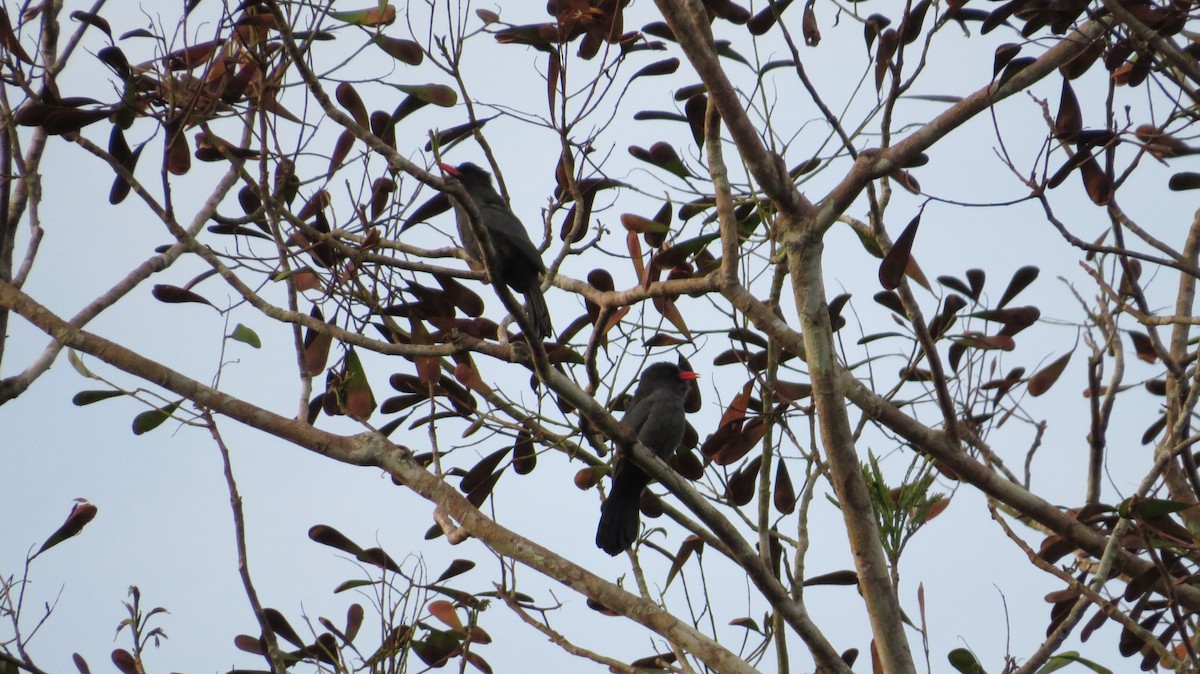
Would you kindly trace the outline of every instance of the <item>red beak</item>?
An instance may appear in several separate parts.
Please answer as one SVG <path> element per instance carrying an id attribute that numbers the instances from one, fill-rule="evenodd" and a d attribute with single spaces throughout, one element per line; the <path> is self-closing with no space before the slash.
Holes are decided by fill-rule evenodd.
<path id="1" fill-rule="evenodd" d="M 444 163 L 438 163 L 439 167 L 447 174 L 451 176 L 456 178 L 460 176 L 460 172 L 454 166 Z"/>
<path id="2" fill-rule="evenodd" d="M 701 376 L 697 373 L 692 371 L 681 371 L 679 374 L 679 378 L 685 380 L 696 380 Z"/>

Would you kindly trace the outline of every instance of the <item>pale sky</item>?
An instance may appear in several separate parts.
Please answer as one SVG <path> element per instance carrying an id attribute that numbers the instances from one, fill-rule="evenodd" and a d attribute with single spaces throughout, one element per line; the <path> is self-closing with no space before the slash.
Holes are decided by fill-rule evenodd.
<path id="1" fill-rule="evenodd" d="M 79 377 L 63 357 L 25 395 L 0 408 L 7 487 L 0 490 L 0 575 L 19 575 L 25 556 L 59 525 L 78 496 L 99 506 L 99 515 L 81 535 L 38 558 L 28 587 L 26 626 L 46 601 L 57 605 L 29 650 L 46 671 L 71 671 L 71 653 L 80 652 L 97 672 L 106 667 L 112 648 L 129 648 L 126 634 L 112 641 L 129 585 L 141 587 L 144 608 L 168 608 L 155 622 L 171 637 L 146 656 L 150 671 L 214 672 L 265 665 L 232 645 L 235 634 L 259 634 L 236 573 L 231 520 L 219 454 L 205 431 L 170 423 L 142 437 L 131 434 L 130 422 L 144 407 L 125 397 L 78 408 L 69 402 L 77 391 L 104 387 Z M 250 564 L 263 604 L 280 609 L 303 634 L 302 617 L 326 616 L 340 626 L 355 593 L 332 594 L 339 582 L 364 576 L 354 563 L 306 538 L 310 525 L 328 523 L 365 546 L 378 544 L 408 567 L 423 563 L 432 580 L 456 557 L 479 563 L 453 587 L 473 592 L 490 591 L 499 563 L 477 542 L 423 541 L 433 507 L 377 471 L 338 464 L 225 420 L 223 424 L 248 519 Z M 1024 658 L 1039 644 L 1050 608 L 1041 598 L 1062 584 L 1035 571 L 994 525 L 975 489 L 963 488 L 943 515 L 915 537 L 901 564 L 901 603 L 915 620 L 918 584 L 924 584 L 933 671 L 948 671 L 944 655 L 953 648 L 970 647 L 989 671 L 1000 671 L 1005 648 Z M 998 298 L 1013 271 L 1026 263 L 1041 266 L 1041 278 L 1015 302 L 1038 304 L 1046 321 L 1021 334 L 1016 352 L 1003 355 L 997 376 L 1019 364 L 1031 371 L 1075 346 L 1076 328 L 1055 321 L 1080 321 L 1081 314 L 1060 274 L 1087 298 L 1097 292 L 1035 204 L 970 210 L 934 202 L 927 206 L 913 253 L 930 279 L 979 267 L 988 272 L 987 296 Z M 107 205 L 111 171 L 78 148 L 54 137 L 43 165 L 45 241 L 26 291 L 66 317 L 171 239 L 134 197 L 117 207 Z M 258 333 L 262 350 L 231 341 L 224 355 L 222 387 L 276 412 L 293 414 L 299 393 L 289 328 L 239 307 L 227 322 L 205 305 L 161 305 L 148 294 L 152 283 L 183 284 L 204 268 L 186 257 L 94 321 L 87 328 L 208 383 L 218 371 L 220 338 L 240 321 Z M 488 507 L 504 525 L 614 580 L 629 571 L 626 557 L 609 558 L 592 546 L 600 498 L 575 488 L 571 477 L 583 464 L 546 452 L 532 476 L 505 475 Z M 969 202 L 1007 201 L 1025 192 L 998 160 L 994 121 L 1026 174 L 1046 129 L 1035 98 L 1019 94 L 953 134 L 915 174 L 928 194 Z M 1081 504 L 1087 445 L 1082 346 L 1059 386 L 1029 407 L 1051 424 L 1034 464 L 1034 491 L 1064 507 Z M 597 141 L 598 156 L 613 155 L 606 171 L 654 196 L 681 187 L 629 156 L 625 147 L 669 140 L 697 167 L 694 144 L 685 125 L 629 119 L 637 109 L 676 110 L 670 90 L 696 81 L 686 62 L 676 77 L 635 80 L 622 115 Z M 543 128 L 501 117 L 485 129 L 512 191 L 513 208 L 537 239 L 542 208 L 553 193 L 557 143 Z M 476 100 L 534 112 L 545 109 L 544 54 L 477 35 L 467 47 L 464 76 Z M 621 619 L 599 617 L 573 592 L 520 567 L 517 587 L 545 606 L 563 602 L 552 623 L 579 645 L 631 660 L 663 648 L 661 639 Z M 852 92 L 868 63 L 859 24 L 846 17 L 832 26 L 833 5 L 818 4 L 824 40 L 802 51 L 810 75 L 836 111 L 849 105 L 851 120 L 874 101 L 871 82 Z M 841 225 L 826 240 L 827 295 L 853 292 L 849 324 L 840 334 L 852 362 L 865 356 L 855 342 L 863 334 L 895 329 L 887 312 L 873 302 L 878 264 Z M 709 592 L 720 642 L 736 651 L 745 631 L 726 623 L 747 614 L 761 623 L 764 605 L 740 571 L 712 553 L 704 558 L 705 586 L 695 572 L 669 588 L 670 605 L 684 611 L 683 591 L 697 603 Z M 601 671 L 600 666 L 567 655 L 495 603 L 479 621 L 496 641 L 478 650 L 498 671 Z M 1017 38 L 1010 30 L 966 41 L 957 27 L 946 27 L 915 94 L 965 94 L 988 83 L 994 45 Z M 1157 402 L 1131 391 L 1128 412 L 1111 430 L 1107 501 L 1115 503 L 1131 493 L 1149 462 L 1138 440 Z M 1196 199 L 1163 187 L 1178 165 L 1143 167 L 1149 189 L 1120 191 L 1123 206 L 1174 244 L 1190 220 Z M 797 137 L 786 159 L 794 166 L 812 154 L 826 135 L 817 111 L 785 68 L 766 80 L 778 134 Z M 860 648 L 858 671 L 869 671 L 868 637 L 861 603 L 851 587 L 816 587 L 806 593 L 807 608 L 838 649 Z M 711 365 L 728 341 L 717 332 L 682 350 L 701 374 L 706 407 L 690 419 L 703 437 L 714 430 L 722 408 L 747 379 L 737 366 Z M 820 496 L 811 510 L 808 575 L 852 568 L 839 512 Z M 369 48 L 334 76 L 402 83 L 451 82 L 428 64 L 411 69 Z M 450 110 L 428 107 L 405 119 L 397 135 L 401 152 L 426 166 L 425 133 L 466 121 L 462 106 Z M 660 202 L 628 190 L 605 192 L 593 217 L 611 230 L 601 248 L 624 252 L 620 212 L 653 215 Z M 1107 223 L 1073 175 L 1053 194 L 1059 216 L 1083 238 L 1092 239 Z M 113 99 L 113 79 L 81 53 L 62 84 L 71 94 Z M 13 375 L 45 346 L 46 338 L 14 319 L 0 376 Z M 989 438 L 1000 457 L 1018 470 L 1033 435 L 1030 426 L 1012 423 Z M 221 166 L 194 163 L 193 172 L 175 182 L 180 214 L 190 213 Z M 624 289 L 635 282 L 629 261 L 594 255 L 568 261 L 562 272 L 576 279 L 603 265 Z M 869 431 L 858 448 L 863 459 L 872 450 L 898 480 L 912 453 Z M 117 0 L 102 11 L 117 35 L 145 24 L 146 5 Z M 1110 623 L 1083 650 L 1111 669 L 1128 668 L 1114 646 L 1119 631 Z M 488 366 L 494 384 L 510 396 L 532 401 L 525 369 Z M 416 245 L 445 246 L 454 230 L 451 215 L 406 233 Z M 315 50 L 323 71 L 363 42 L 353 30 Z M 887 222 L 893 238 L 916 212 L 921 200 L 897 189 Z M 546 295 L 560 328 L 584 310 L 577 297 L 553 288 Z M 367 357 L 379 401 L 391 395 L 385 377 L 412 365 Z M 899 106 L 896 123 L 925 121 L 945 105 L 908 99 Z M 358 82 L 369 109 L 393 107 L 401 94 L 380 84 Z M 820 198 L 849 166 L 843 160 L 803 187 L 809 197 Z M 504 9 L 503 18 L 515 24 L 546 20 L 542 3 Z M 137 175 L 155 187 L 161 139 L 147 146 Z M 427 430 L 402 428 L 391 437 L 419 452 L 428 450 Z M 653 3 L 639 0 L 626 13 L 627 30 L 654 20 Z M 642 556 L 652 586 L 662 587 L 668 566 L 650 550 Z M 212 278 L 196 288 L 220 307 L 234 298 L 230 290 Z M 1051 76 L 1031 92 L 1056 109 L 1060 79 Z M 1150 287 L 1152 300 L 1168 302 L 1175 278 L 1163 273 Z M 703 325 L 708 302 L 684 298 L 680 310 Z M 879 378 L 890 382 L 904 361 L 888 356 L 875 363 Z M 447 155 L 453 162 L 482 159 L 479 148 L 464 143 Z M 98 373 L 127 388 L 140 383 L 85 358 Z M 338 130 L 326 124 L 310 151 L 327 153 Z M 673 44 L 666 51 L 637 55 L 630 69 L 682 52 Z M 493 437 L 459 454 L 484 456 L 506 443 Z M 761 61 L 785 58 L 784 48 L 768 35 Z M 639 362 L 631 359 L 615 376 L 620 387 L 635 378 Z M 1128 383 L 1156 372 L 1129 357 Z M 745 56 L 754 57 L 744 35 L 719 22 Z M 672 526 L 658 543 L 674 551 L 683 536 Z M 730 76 L 748 84 L 748 67 L 727 60 Z M 347 187 L 340 175 L 327 187 L 344 206 Z M 441 444 L 470 444 L 448 423 Z M 84 134 L 103 145 L 109 126 L 98 123 Z M 793 638 L 794 666 L 803 671 L 810 661 Z M 499 305 L 489 288 L 475 286 L 494 315 Z M 93 53 L 106 43 L 94 30 L 82 44 Z M 322 417 L 322 427 L 354 433 L 354 426 Z M 936 298 L 919 292 L 927 317 L 936 313 Z M 147 54 L 147 40 L 126 40 L 130 53 Z M 231 239 L 208 234 L 205 242 L 231 250 Z M 300 172 L 315 176 L 324 164 L 315 156 Z M 407 37 L 403 13 L 388 35 Z M 725 145 L 732 172 L 740 174 L 732 144 Z M 374 646 L 369 610 L 362 640 Z M 1086 112 L 1099 109 L 1079 84 Z M 151 127 L 140 124 L 130 138 L 146 139 Z M 655 351 L 650 360 L 675 360 L 674 352 Z M 864 218 L 865 200 L 846 213 Z M 799 31 L 799 2 L 788 24 Z M 909 630 L 910 644 L 920 652 L 920 635 Z M 797 418 L 793 430 L 806 439 L 806 425 Z M 1021 529 L 1035 548 L 1041 538 Z M 546 259 L 562 248 L 555 238 Z M 65 14 L 84 5 L 68 1 Z"/>

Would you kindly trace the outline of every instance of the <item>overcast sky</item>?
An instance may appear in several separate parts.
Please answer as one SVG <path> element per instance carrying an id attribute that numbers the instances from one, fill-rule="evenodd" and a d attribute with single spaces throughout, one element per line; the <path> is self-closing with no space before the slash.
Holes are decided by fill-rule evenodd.
<path id="1" fill-rule="evenodd" d="M 83 534 L 36 560 L 27 595 L 27 626 L 45 601 L 57 606 L 29 650 L 48 672 L 70 672 L 76 651 L 102 672 L 113 647 L 129 648 L 125 635 L 112 642 L 129 585 L 140 586 L 144 605 L 171 611 L 155 620 L 171 638 L 146 657 L 151 671 L 217 672 L 264 663 L 234 649 L 234 635 L 259 633 L 236 574 L 232 527 L 219 454 L 206 432 L 170 423 L 141 437 L 129 432 L 133 416 L 146 409 L 125 398 L 77 408 L 69 403 L 76 391 L 103 387 L 80 377 L 63 358 L 22 397 L 0 408 L 5 485 L 0 491 L 0 575 L 20 574 L 25 555 L 59 525 L 78 496 L 99 506 L 99 515 Z M 224 420 L 247 515 L 251 566 L 263 603 L 281 610 L 296 626 L 324 615 L 340 625 L 354 593 L 332 594 L 341 581 L 364 576 L 356 564 L 306 538 L 310 525 L 329 523 L 362 544 L 380 544 L 409 567 L 423 564 L 434 578 L 455 557 L 480 564 L 454 586 L 473 592 L 489 591 L 499 563 L 477 542 L 423 541 L 432 507 L 376 470 L 344 466 Z M 901 565 L 901 603 L 915 620 L 917 584 L 924 584 L 934 671 L 946 671 L 945 653 L 969 646 L 991 672 L 1000 670 L 1005 649 L 1024 657 L 1040 642 L 1050 607 L 1041 598 L 1061 584 L 1035 572 L 987 517 L 982 499 L 970 488 L 956 491 L 950 508 L 915 538 Z M 913 253 L 930 278 L 978 267 L 988 272 L 988 294 L 997 298 L 1015 268 L 1040 265 L 1042 275 L 1021 303 L 1037 303 L 1048 320 L 1026 332 L 998 370 L 1047 362 L 1075 346 L 1076 328 L 1054 322 L 1081 319 L 1066 283 L 1094 295 L 1070 248 L 1056 236 L 1034 205 L 970 209 L 930 203 Z M 111 171 L 86 153 L 54 137 L 43 168 L 45 240 L 27 292 L 67 317 L 171 239 L 135 199 L 107 206 Z M 220 338 L 241 321 L 258 333 L 262 350 L 231 342 L 224 354 L 221 387 L 282 414 L 294 414 L 299 394 L 289 329 L 241 307 L 228 320 L 202 305 L 163 305 L 151 299 L 148 284 L 90 324 L 89 329 L 208 383 L 221 365 Z M 996 157 L 998 127 L 1026 172 L 1045 129 L 1037 99 L 1021 94 L 953 134 L 916 173 L 926 193 L 967 202 L 997 202 L 1019 197 L 1024 190 Z M 505 475 L 490 506 L 501 523 L 615 580 L 629 569 L 625 557 L 609 558 L 591 545 L 600 499 L 571 484 L 579 464 L 548 452 L 534 475 Z M 1086 438 L 1081 349 L 1061 384 L 1032 408 L 1051 425 L 1034 464 L 1034 490 L 1065 507 L 1082 503 Z M 630 120 L 635 109 L 675 109 L 670 90 L 696 81 L 685 64 L 678 76 L 635 81 L 628 94 L 635 102 L 601 137 L 597 152 L 614 154 L 605 170 L 653 196 L 678 187 L 627 155 L 626 146 L 666 140 L 696 156 L 684 125 Z M 537 237 L 542 209 L 553 193 L 557 143 L 543 128 L 500 117 L 486 131 L 506 176 L 515 211 Z M 544 54 L 477 36 L 466 47 L 465 78 L 476 100 L 536 112 L 544 108 Z M 582 646 L 633 660 L 662 648 L 661 640 L 619 618 L 600 618 L 574 593 L 521 568 L 517 587 L 545 606 L 563 602 L 554 625 Z M 832 26 L 833 5 L 818 3 L 824 41 L 803 52 L 810 74 L 838 110 L 862 111 L 875 100 L 870 82 L 853 91 L 869 64 L 859 25 L 847 18 Z M 895 329 L 888 314 L 872 302 L 878 265 L 845 227 L 827 237 L 827 293 L 852 292 L 854 314 L 841 336 L 852 354 L 860 334 Z M 497 641 L 479 650 L 498 671 L 601 671 L 564 653 L 495 605 L 479 622 Z M 990 79 L 993 47 L 1014 34 L 967 40 L 951 27 L 932 53 L 920 94 L 966 94 Z M 671 587 L 670 597 L 711 592 L 721 642 L 736 651 L 744 630 L 725 624 L 742 615 L 761 620 L 764 607 L 739 570 L 713 554 L 704 558 L 706 588 L 695 575 Z M 723 407 L 746 380 L 743 372 L 711 363 L 729 344 L 715 333 L 682 350 L 701 374 L 706 407 L 691 419 L 703 437 L 714 430 Z M 779 125 L 800 134 L 786 158 L 792 166 L 814 153 L 826 134 L 813 105 L 783 69 L 766 83 Z M 838 649 L 869 647 L 861 603 L 851 587 L 817 587 L 806 593 L 807 607 Z M 1148 450 L 1137 443 L 1154 403 L 1146 396 L 1134 414 L 1113 426 L 1106 502 L 1118 502 L 1136 487 Z M 1145 195 L 1121 192 L 1125 208 L 1175 242 L 1191 217 L 1195 200 L 1160 188 L 1171 170 L 1151 164 Z M 839 512 L 821 497 L 812 508 L 809 575 L 851 568 Z M 354 58 L 353 77 L 395 83 L 450 82 L 430 65 L 406 68 L 370 48 Z M 619 213 L 654 214 L 658 203 L 629 189 L 603 196 L 594 218 L 614 231 L 601 245 L 612 254 L 625 250 Z M 404 121 L 399 150 L 422 164 L 426 130 L 465 122 L 463 108 L 426 108 Z M 1082 238 L 1094 238 L 1107 222 L 1073 176 L 1059 189 L 1060 213 Z M 63 79 L 63 93 L 113 100 L 113 79 L 84 53 Z M 0 376 L 12 376 L 45 347 L 46 337 L 14 319 Z M 594 266 L 610 269 L 620 289 L 636 282 L 628 260 L 594 255 L 564 265 L 564 274 L 583 279 Z M 199 165 L 177 184 L 178 212 L 191 213 L 221 166 Z M 1032 429 L 1015 423 L 991 437 L 997 452 L 1011 467 L 1022 465 Z M 102 12 L 117 34 L 148 24 L 145 14 L 167 9 L 116 0 Z M 874 451 L 897 478 L 912 457 L 888 438 L 867 433 L 859 455 Z M 506 395 L 533 402 L 525 370 L 509 365 L 487 371 Z M 317 45 L 318 63 L 326 70 L 363 42 L 360 35 L 344 30 L 335 42 Z M 454 223 L 447 214 L 406 234 L 418 245 L 447 245 Z M 1122 668 L 1111 624 L 1085 650 L 1113 669 Z M 897 190 L 887 226 L 893 237 L 916 212 L 920 200 Z M 547 296 L 560 327 L 584 310 L 577 297 L 552 289 Z M 393 107 L 400 95 L 382 84 L 358 83 L 369 109 Z M 945 105 L 915 98 L 899 107 L 901 122 L 926 120 Z M 186 258 L 151 281 L 181 285 L 204 268 Z M 503 10 L 511 23 L 545 21 L 542 2 Z M 804 186 L 810 196 L 821 197 L 846 169 L 842 162 Z M 654 20 L 654 4 L 639 0 L 626 13 L 627 30 Z M 387 397 L 386 376 L 399 368 L 370 358 L 377 398 Z M 424 452 L 429 446 L 426 429 L 401 430 L 392 439 Z M 150 143 L 137 173 L 152 186 L 160 141 Z M 197 287 L 219 306 L 235 299 L 231 291 L 212 279 Z M 667 567 L 652 552 L 643 556 L 652 584 L 662 584 Z M 1059 79 L 1051 76 L 1032 93 L 1056 107 Z M 464 143 L 447 155 L 453 162 L 482 159 L 480 150 Z M 708 303 L 684 298 L 680 307 L 689 318 L 710 311 Z M 311 151 L 327 152 L 337 131 L 326 124 Z M 104 366 L 95 371 L 126 388 L 140 384 Z M 782 45 L 767 39 L 761 61 L 785 57 Z M 484 455 L 505 444 L 496 437 L 464 451 Z M 620 387 L 637 377 L 633 360 L 614 375 Z M 726 24 L 718 25 L 749 58 L 749 44 Z M 891 357 L 876 365 L 890 379 L 903 363 Z M 99 123 L 84 134 L 103 145 L 109 127 Z M 94 31 L 82 43 L 93 54 L 106 42 Z M 748 83 L 746 66 L 727 62 L 731 75 Z M 1169 293 L 1175 280 L 1164 275 L 1150 287 Z M 674 550 L 683 536 L 674 529 L 660 544 Z M 311 156 L 301 169 L 320 173 L 323 159 Z M 1150 373 L 1130 359 L 1130 382 Z M 446 429 L 443 443 L 475 442 Z M 407 38 L 402 16 L 386 33 Z M 130 52 L 146 55 L 147 42 L 127 41 Z M 493 313 L 498 305 L 488 288 L 478 288 Z M 344 201 L 346 186 L 337 179 L 328 188 Z M 932 315 L 937 300 L 924 293 L 921 305 Z M 635 60 L 634 68 L 681 51 Z M 230 240 L 210 235 L 210 245 L 231 247 Z M 865 204 L 859 202 L 847 214 L 864 218 Z M 213 26 L 192 24 L 198 36 Z"/>

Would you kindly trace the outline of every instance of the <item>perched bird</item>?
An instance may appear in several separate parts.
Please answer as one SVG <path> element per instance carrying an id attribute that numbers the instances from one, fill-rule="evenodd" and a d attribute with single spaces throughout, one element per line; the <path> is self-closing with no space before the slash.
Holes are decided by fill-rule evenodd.
<path id="1" fill-rule="evenodd" d="M 553 335 L 550 315 L 541 290 L 540 276 L 546 269 L 539 253 L 529 237 L 525 228 L 505 201 L 492 186 L 490 173 L 470 162 L 454 166 L 443 163 L 439 166 L 450 176 L 458 180 L 472 199 L 489 234 L 495 255 L 488 268 L 492 283 L 503 284 L 525 295 L 527 312 L 538 339 Z M 471 229 L 465 211 L 456 205 L 455 211 L 460 239 L 468 254 L 479 261 L 486 261 L 481 245 Z"/>
<path id="2" fill-rule="evenodd" d="M 648 366 L 642 374 L 632 399 L 621 421 L 636 432 L 639 441 L 658 456 L 664 458 L 677 448 L 683 437 L 686 425 L 684 402 L 691 382 L 699 377 L 695 372 L 681 370 L 676 364 L 661 362 Z M 596 545 L 610 555 L 615 555 L 629 548 L 637 536 L 640 522 L 639 504 L 642 491 L 650 483 L 650 476 L 626 456 L 618 462 L 609 494 L 601 507 L 601 516 L 596 536 Z"/>

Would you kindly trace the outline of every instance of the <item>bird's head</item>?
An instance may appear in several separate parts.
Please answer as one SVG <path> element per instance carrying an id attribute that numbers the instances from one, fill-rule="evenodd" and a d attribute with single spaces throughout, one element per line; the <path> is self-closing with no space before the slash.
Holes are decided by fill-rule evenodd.
<path id="1" fill-rule="evenodd" d="M 478 184 L 490 185 L 491 181 L 491 176 L 486 170 L 475 164 L 470 162 L 466 162 L 455 166 L 444 163 L 439 163 L 439 167 L 449 176 L 459 180 L 468 188 L 473 185 Z"/>
<path id="2" fill-rule="evenodd" d="M 644 370 L 639 379 L 638 390 L 650 390 L 662 387 L 670 387 L 685 392 L 690 383 L 699 378 L 699 373 L 687 370 L 683 370 L 673 363 L 667 362 L 660 362 L 651 365 Z"/>

